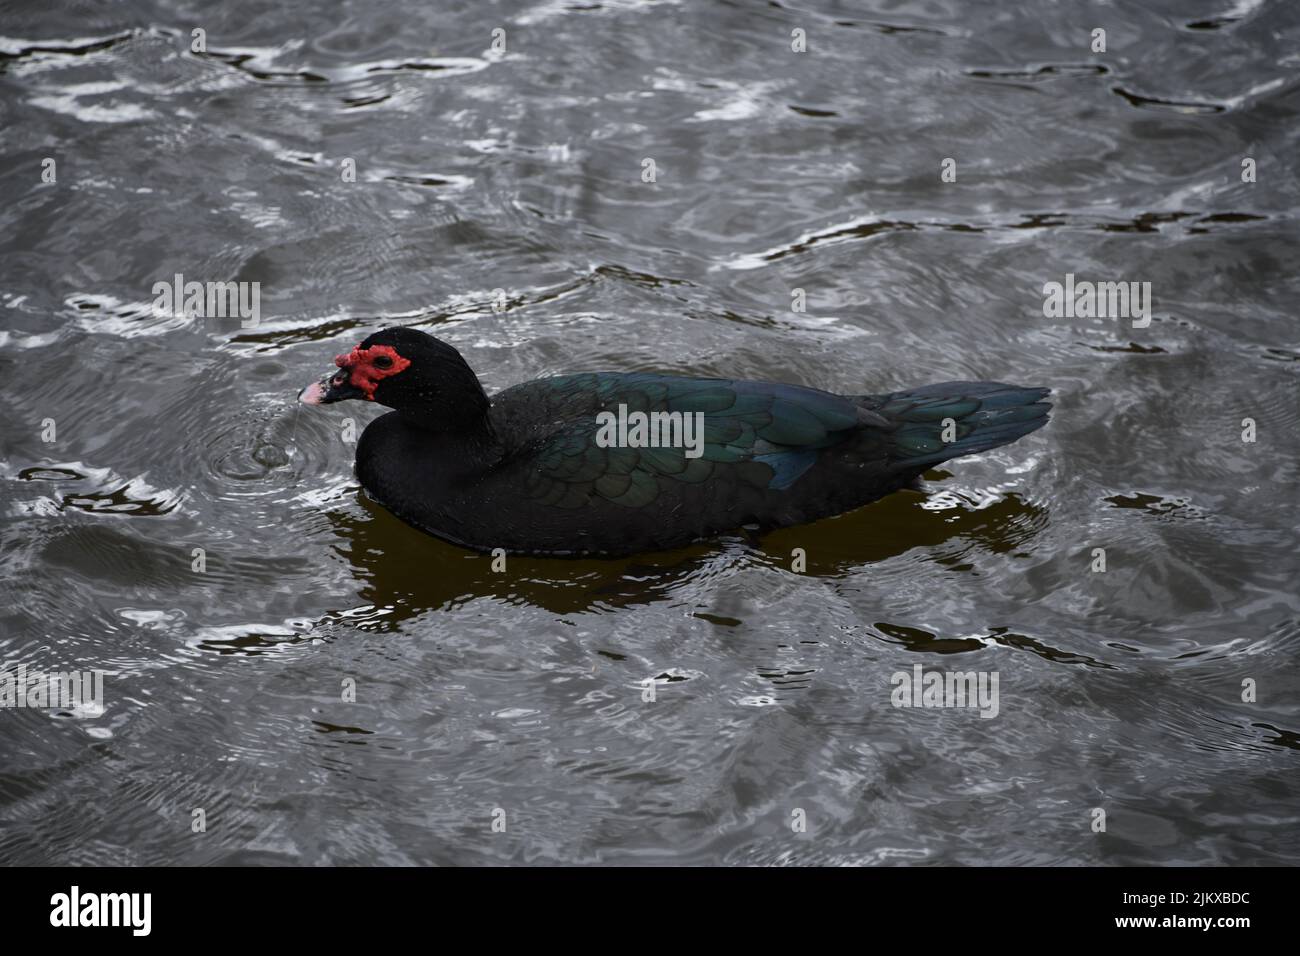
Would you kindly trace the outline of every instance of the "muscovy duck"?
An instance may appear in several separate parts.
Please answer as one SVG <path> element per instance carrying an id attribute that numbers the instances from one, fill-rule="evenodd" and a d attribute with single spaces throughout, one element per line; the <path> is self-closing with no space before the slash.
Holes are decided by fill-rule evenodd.
<path id="1" fill-rule="evenodd" d="M 743 528 L 775 529 L 840 514 L 912 485 L 923 472 L 941 462 L 1007 444 L 1046 424 L 1048 390 L 990 382 L 951 382 L 880 395 L 843 396 L 798 385 L 683 377 L 643 372 L 590 372 L 540 379 L 506 389 L 490 398 L 462 356 L 451 346 L 415 328 L 393 327 L 376 332 L 334 362 L 339 370 L 300 391 L 299 400 L 314 405 L 361 398 L 395 409 L 368 424 L 356 448 L 356 474 L 368 494 L 406 523 L 474 550 L 561 556 L 616 556 L 673 548 Z"/>

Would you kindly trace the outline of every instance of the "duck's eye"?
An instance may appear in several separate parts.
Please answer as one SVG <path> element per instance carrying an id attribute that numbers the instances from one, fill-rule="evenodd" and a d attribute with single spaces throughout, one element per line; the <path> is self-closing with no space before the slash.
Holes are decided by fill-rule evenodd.
<path id="1" fill-rule="evenodd" d="M 391 357 L 382 355 L 374 359 L 373 363 L 376 368 L 383 369 L 391 368 L 393 364 Z"/>

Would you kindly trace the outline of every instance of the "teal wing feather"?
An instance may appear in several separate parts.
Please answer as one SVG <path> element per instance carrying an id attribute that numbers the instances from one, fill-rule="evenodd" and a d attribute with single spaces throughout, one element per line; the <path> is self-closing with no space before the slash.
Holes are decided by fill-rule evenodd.
<path id="1" fill-rule="evenodd" d="M 861 409 L 847 398 L 804 387 L 769 383 L 680 378 L 646 373 L 592 373 L 539 380 L 511 390 L 513 399 L 546 409 L 546 424 L 525 452 L 531 459 L 525 492 L 540 504 L 579 508 L 594 495 L 631 508 L 651 504 L 672 483 L 728 482 L 760 489 L 786 490 L 813 466 L 820 451 L 843 441 L 864 425 Z M 598 412 L 617 413 L 621 404 L 629 414 L 663 412 L 702 416 L 702 444 L 699 457 L 688 457 L 684 448 L 603 447 L 598 442 Z"/>

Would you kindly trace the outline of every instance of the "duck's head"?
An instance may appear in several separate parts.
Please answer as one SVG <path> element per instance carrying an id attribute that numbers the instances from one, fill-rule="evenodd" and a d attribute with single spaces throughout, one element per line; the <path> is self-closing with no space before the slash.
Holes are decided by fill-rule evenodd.
<path id="1" fill-rule="evenodd" d="M 349 399 L 362 399 L 425 417 L 436 417 L 452 422 L 467 415 L 480 415 L 487 409 L 487 399 L 474 373 L 453 347 L 424 332 L 409 327 L 393 327 L 376 332 L 334 360 L 338 370 L 301 390 L 298 396 L 300 402 L 311 405 L 328 404 Z"/>

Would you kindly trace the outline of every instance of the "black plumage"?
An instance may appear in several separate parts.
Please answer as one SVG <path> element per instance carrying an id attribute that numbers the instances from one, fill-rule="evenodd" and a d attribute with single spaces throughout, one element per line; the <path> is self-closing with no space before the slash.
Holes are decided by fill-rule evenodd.
<path id="1" fill-rule="evenodd" d="M 795 385 L 637 373 L 595 372 L 540 379 L 506 389 L 489 399 L 461 355 L 447 344 L 413 328 L 389 328 L 371 336 L 349 354 L 336 359 L 340 372 L 301 393 L 310 404 L 365 397 L 396 409 L 368 425 L 357 447 L 356 473 L 369 494 L 401 519 L 430 533 L 477 550 L 560 555 L 619 555 L 675 547 L 747 526 L 768 529 L 800 524 L 851 510 L 912 483 L 922 472 L 943 461 L 1010 443 L 1046 423 L 1048 390 L 987 382 L 950 382 L 882 395 L 843 396 Z M 675 447 L 653 447 L 656 437 Z M 636 420 L 656 426 L 636 430 Z"/>

